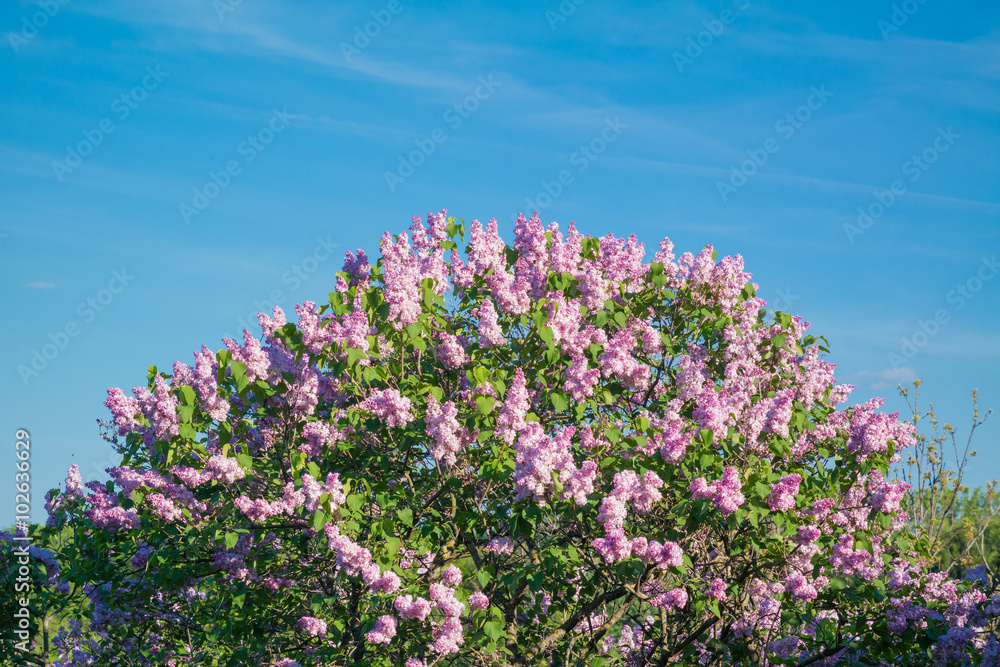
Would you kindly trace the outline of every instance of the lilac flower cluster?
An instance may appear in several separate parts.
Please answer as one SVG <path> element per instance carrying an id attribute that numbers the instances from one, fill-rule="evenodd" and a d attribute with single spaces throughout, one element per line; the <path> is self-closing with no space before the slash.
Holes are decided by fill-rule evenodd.
<path id="1" fill-rule="evenodd" d="M 594 491 L 594 482 L 597 472 L 597 465 L 591 461 L 586 461 L 578 468 L 573 458 L 571 441 L 575 431 L 574 427 L 563 428 L 554 438 L 545 434 L 539 422 L 529 422 L 522 428 L 514 446 L 516 452 L 514 482 L 517 492 L 514 500 L 531 498 L 540 505 L 545 505 L 547 497 L 553 496 L 557 483 L 564 486 L 561 496 L 565 499 L 571 499 L 578 505 L 586 504 L 588 495 Z"/>
<path id="2" fill-rule="evenodd" d="M 713 499 L 716 508 L 725 516 L 734 513 L 746 499 L 741 491 L 742 485 L 739 472 L 736 468 L 729 466 L 724 469 L 723 477 L 718 481 L 710 484 L 702 477 L 695 479 L 690 486 L 690 490 L 694 499 L 707 498 Z"/>
<path id="3" fill-rule="evenodd" d="M 412 402 L 409 398 L 402 396 L 397 389 L 391 388 L 382 390 L 373 390 L 359 406 L 363 410 L 374 414 L 390 428 L 402 427 L 415 419 L 412 410 Z"/>

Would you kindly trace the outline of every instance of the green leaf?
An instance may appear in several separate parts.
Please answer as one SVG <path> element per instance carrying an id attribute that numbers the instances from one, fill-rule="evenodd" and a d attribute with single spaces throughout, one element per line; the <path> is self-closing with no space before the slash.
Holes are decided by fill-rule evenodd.
<path id="1" fill-rule="evenodd" d="M 239 453 L 235 457 L 240 465 L 246 470 L 252 470 L 253 466 L 253 459 L 249 454 L 245 453 Z"/>
<path id="2" fill-rule="evenodd" d="M 238 533 L 231 532 L 227 532 L 224 538 L 226 549 L 229 550 L 233 548 L 236 544 L 239 538 Z"/>
<path id="3" fill-rule="evenodd" d="M 489 621 L 484 624 L 483 632 L 494 641 L 497 641 L 507 635 L 504 632 L 502 623 L 497 621 Z"/>
<path id="4" fill-rule="evenodd" d="M 411 509 L 407 508 L 401 508 L 403 509 L 398 509 L 396 513 L 401 522 L 405 525 L 409 527 L 413 527 L 413 513 Z"/>
<path id="5" fill-rule="evenodd" d="M 245 363 L 237 361 L 231 363 L 230 368 L 232 372 L 234 377 L 238 380 L 245 377 L 246 367 Z"/>
<path id="6" fill-rule="evenodd" d="M 552 345 L 554 338 L 554 333 L 551 327 L 546 326 L 539 329 L 539 336 L 548 346 Z"/>
<path id="7" fill-rule="evenodd" d="M 550 393 L 550 399 L 555 409 L 561 412 L 567 408 L 569 403 L 568 398 L 559 392 L 554 391 Z"/>
<path id="8" fill-rule="evenodd" d="M 186 405 L 195 405 L 197 401 L 197 396 L 195 390 L 191 387 L 187 385 L 182 385 L 179 390 L 180 391 L 182 403 Z"/>
<path id="9" fill-rule="evenodd" d="M 236 592 L 233 594 L 232 599 L 233 605 L 239 608 L 243 608 L 247 589 L 246 585 L 242 581 L 236 585 Z"/>
<path id="10" fill-rule="evenodd" d="M 828 586 L 830 590 L 835 591 L 843 590 L 847 588 L 848 583 L 845 579 L 836 577 L 831 577 L 829 580 Z"/>
<path id="11" fill-rule="evenodd" d="M 493 411 L 495 404 L 495 399 L 491 396 L 480 395 L 476 397 L 476 403 L 478 408 L 484 415 L 488 415 Z"/>
<path id="12" fill-rule="evenodd" d="M 193 421 L 194 410 L 196 406 L 192 404 L 187 405 L 180 405 L 178 410 L 180 414 L 180 418 L 182 423 L 189 423 Z"/>
<path id="13" fill-rule="evenodd" d="M 328 520 L 328 516 L 324 510 L 318 509 L 314 517 L 313 524 L 314 530 L 321 531 L 326 524 Z"/>

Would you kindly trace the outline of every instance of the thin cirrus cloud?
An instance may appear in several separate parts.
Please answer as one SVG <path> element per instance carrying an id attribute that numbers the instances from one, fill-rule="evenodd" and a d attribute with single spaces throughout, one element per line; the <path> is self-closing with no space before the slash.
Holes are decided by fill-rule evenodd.
<path id="1" fill-rule="evenodd" d="M 902 367 L 897 369 L 865 370 L 850 374 L 845 380 L 849 383 L 862 386 L 874 391 L 879 391 L 894 387 L 900 384 L 907 385 L 918 379 L 915 369 L 911 367 Z"/>
<path id="2" fill-rule="evenodd" d="M 38 281 L 36 282 L 28 283 L 24 284 L 24 288 L 35 289 L 53 289 L 57 287 L 56 284 L 44 281 Z"/>

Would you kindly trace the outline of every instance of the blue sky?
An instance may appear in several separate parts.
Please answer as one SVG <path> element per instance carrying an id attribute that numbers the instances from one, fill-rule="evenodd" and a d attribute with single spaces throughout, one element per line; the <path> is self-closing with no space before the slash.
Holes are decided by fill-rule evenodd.
<path id="1" fill-rule="evenodd" d="M 905 409 L 894 388 L 919 376 L 942 417 L 967 435 L 971 388 L 979 388 L 983 408 L 1000 406 L 1000 267 L 994 267 L 1000 243 L 1000 6 L 992 2 L 841 2 L 610 3 L 593 0 L 530 3 L 278 2 L 271 0 L 178 0 L 158 4 L 106 0 L 7 2 L 0 11 L 0 298 L 7 314 L 0 381 L 0 463 L 12 477 L 15 429 L 32 432 L 34 517 L 43 518 L 42 497 L 75 461 L 88 479 L 115 462 L 96 427 L 107 387 L 143 385 L 149 364 L 165 368 L 206 343 L 215 350 L 274 298 L 288 311 L 300 300 L 325 300 L 346 250 L 377 251 L 380 234 L 406 228 L 413 215 L 444 209 L 467 220 L 497 218 L 509 240 L 514 213 L 537 207 L 544 222 L 575 223 L 587 234 L 637 234 L 651 252 L 665 235 L 692 253 L 711 242 L 721 254 L 742 254 L 768 302 L 806 318 L 830 343 L 839 381 L 856 383 L 855 402 L 883 394 L 891 410 Z M 984 483 L 1000 468 L 999 415 L 980 432 L 970 483 Z M 0 504 L 0 524 L 12 520 L 13 503 Z"/>

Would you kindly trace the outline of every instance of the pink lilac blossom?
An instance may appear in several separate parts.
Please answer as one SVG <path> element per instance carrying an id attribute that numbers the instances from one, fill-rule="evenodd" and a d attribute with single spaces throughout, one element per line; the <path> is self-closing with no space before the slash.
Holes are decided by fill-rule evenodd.
<path id="1" fill-rule="evenodd" d="M 345 251 L 345 260 L 341 270 L 356 279 L 362 281 L 361 286 L 362 288 L 366 286 L 371 269 L 365 251 L 359 248 L 356 256 L 349 251 Z"/>
<path id="2" fill-rule="evenodd" d="M 504 402 L 499 411 L 496 421 L 496 435 L 509 445 L 513 445 L 518 433 L 526 426 L 525 418 L 530 406 L 524 373 L 521 368 L 517 368 L 512 382 L 507 391 Z"/>
<path id="3" fill-rule="evenodd" d="M 572 500 L 579 506 L 585 505 L 588 501 L 587 496 L 594 492 L 594 485 L 598 472 L 598 467 L 595 462 L 588 460 L 582 463 L 578 469 L 572 472 L 564 482 L 563 498 Z M 561 473 L 560 477 L 561 481 L 563 477 Z"/>
<path id="4" fill-rule="evenodd" d="M 605 536 L 592 541 L 591 546 L 608 562 L 617 562 L 634 555 L 640 558 L 656 560 L 658 556 L 650 552 L 650 546 L 646 539 L 641 537 L 633 541 L 627 539 L 624 532 L 624 521 L 627 515 L 627 504 L 630 500 L 634 510 L 639 514 L 648 513 L 654 504 L 662 499 L 662 494 L 658 491 L 664 482 L 654 473 L 647 471 L 641 479 L 634 471 L 627 470 L 616 473 L 613 480 L 614 488 L 601 502 L 597 519 L 604 525 Z"/>
<path id="5" fill-rule="evenodd" d="M 693 481 L 689 488 L 694 499 L 705 498 L 713 498 L 717 509 L 725 516 L 735 512 L 745 500 L 745 496 L 741 492 L 742 483 L 740 477 L 739 471 L 732 467 L 726 467 L 722 479 L 709 485 L 704 478 L 698 478 Z"/>
<path id="6" fill-rule="evenodd" d="M 70 498 L 78 499 L 83 497 L 84 493 L 83 491 L 82 480 L 77 464 L 73 464 L 69 467 L 65 483 L 65 495 Z"/>
<path id="7" fill-rule="evenodd" d="M 360 576 L 369 587 L 370 594 L 392 594 L 398 591 L 402 585 L 401 580 L 397 574 L 391 570 L 386 570 L 383 574 L 379 565 L 374 562 L 370 551 L 355 542 L 345 535 L 341 534 L 338 526 L 329 523 L 324 526 L 324 530 L 327 536 L 329 549 L 335 552 L 337 565 L 349 576 Z"/>
<path id="8" fill-rule="evenodd" d="M 163 376 L 157 375 L 154 380 L 155 393 L 145 388 L 134 388 L 133 392 L 137 398 L 140 408 L 151 424 L 156 438 L 172 437 L 179 434 L 179 418 L 176 412 L 178 402 L 169 389 Z"/>
<path id="9" fill-rule="evenodd" d="M 374 390 L 358 407 L 374 414 L 385 423 L 388 428 L 402 427 L 415 419 L 411 411 L 412 403 L 409 398 L 402 396 L 397 389 Z"/>
<path id="10" fill-rule="evenodd" d="M 160 493 L 152 493 L 146 497 L 146 501 L 150 504 L 153 512 L 168 522 L 172 522 L 182 518 L 183 514 L 182 510 L 176 506 L 174 501 Z"/>
<path id="11" fill-rule="evenodd" d="M 897 512 L 910 487 L 908 483 L 901 481 L 892 482 L 883 478 L 881 471 L 875 470 L 869 476 L 867 488 L 870 497 L 867 502 L 874 511 L 889 514 Z"/>
<path id="12" fill-rule="evenodd" d="M 311 616 L 303 616 L 297 623 L 298 627 L 311 637 L 321 637 L 327 633 L 327 625 L 325 621 Z"/>
<path id="13" fill-rule="evenodd" d="M 431 602 L 424 598 L 407 595 L 398 597 L 394 600 L 394 607 L 402 619 L 407 620 L 416 620 L 422 622 L 428 618 L 432 608 Z"/>
<path id="14" fill-rule="evenodd" d="M 794 636 L 791 636 L 772 641 L 767 644 L 767 650 L 782 659 L 788 659 L 798 648 L 800 643 L 800 639 Z"/>
<path id="15" fill-rule="evenodd" d="M 301 433 L 306 442 L 301 445 L 302 451 L 313 457 L 318 457 L 322 454 L 323 446 L 330 446 L 344 439 L 344 434 L 331 424 L 318 421 L 311 421 L 304 425 Z"/>
<path id="16" fill-rule="evenodd" d="M 795 507 L 795 501 L 794 496 L 798 493 L 800 484 L 803 478 L 798 474 L 791 474 L 782 478 L 772 486 L 772 490 L 767 499 L 768 505 L 772 511 L 786 511 Z"/>
<path id="17" fill-rule="evenodd" d="M 456 456 L 469 444 L 471 437 L 467 430 L 460 425 L 457 418 L 458 410 L 454 402 L 448 401 L 440 405 L 434 395 L 429 395 L 425 419 L 427 435 L 432 439 L 429 448 L 432 456 L 439 463 L 446 465 L 454 465 L 457 460 Z"/>
<path id="18" fill-rule="evenodd" d="M 720 392 L 708 387 L 697 396 L 697 406 L 693 413 L 693 418 L 700 427 L 711 431 L 717 437 L 725 434 L 727 421 L 729 418 L 730 410 Z"/>
<path id="19" fill-rule="evenodd" d="M 442 576 L 442 582 L 448 586 L 455 587 L 462 583 L 462 574 L 460 569 L 456 565 L 452 565 L 443 571 Z"/>
<path id="20" fill-rule="evenodd" d="M 395 242 L 390 234 L 386 231 L 381 239 L 380 248 L 385 269 L 384 278 L 384 296 L 390 307 L 390 320 L 395 329 L 401 329 L 416 321 L 421 311 L 421 286 L 422 278 L 418 266 L 411 259 L 408 235 L 403 231 Z"/>
<path id="21" fill-rule="evenodd" d="M 246 377 L 251 383 L 260 380 L 266 380 L 270 367 L 270 361 L 266 353 L 262 348 L 259 341 L 245 328 L 243 333 L 244 341 L 243 347 L 229 338 L 222 340 L 232 355 L 232 361 L 244 364 Z"/>
<path id="22" fill-rule="evenodd" d="M 654 541 L 649 543 L 647 551 L 648 558 L 654 562 L 661 569 L 666 569 L 670 567 L 676 567 L 678 568 L 683 566 L 683 549 L 675 542 L 667 541 L 661 545 L 658 541 Z"/>
<path id="23" fill-rule="evenodd" d="M 791 595 L 791 599 L 795 601 L 811 601 L 817 598 L 818 592 L 805 575 L 799 571 L 792 571 L 786 579 L 785 591 Z"/>
<path id="24" fill-rule="evenodd" d="M 119 388 L 111 388 L 107 390 L 108 397 L 104 404 L 111 412 L 114 418 L 114 422 L 118 427 L 118 431 L 119 435 L 126 435 L 134 429 L 137 425 L 135 415 L 140 412 L 140 408 L 139 401 L 135 398 L 129 397 Z"/>
<path id="25" fill-rule="evenodd" d="M 513 553 L 514 545 L 514 541 L 508 537 L 498 537 L 490 540 L 484 549 L 486 551 L 496 553 L 500 555 L 510 555 Z"/>
<path id="26" fill-rule="evenodd" d="M 483 592 L 476 592 L 469 596 L 469 604 L 472 609 L 485 610 L 489 608 L 490 604 L 489 598 Z"/>
<path id="27" fill-rule="evenodd" d="M 692 434 L 683 432 L 683 423 L 680 419 L 671 421 L 665 432 L 656 433 L 653 438 L 653 444 L 659 446 L 661 456 L 666 462 L 677 465 L 686 455 L 687 447 L 693 444 Z"/>
<path id="28" fill-rule="evenodd" d="M 571 441 L 576 427 L 564 427 L 554 438 L 545 434 L 540 422 L 530 422 L 525 425 L 513 446 L 516 452 L 514 481 L 517 492 L 515 500 L 531 498 L 540 505 L 544 505 L 548 496 L 554 493 L 557 482 L 570 485 L 569 490 L 564 486 L 562 497 L 571 497 L 579 505 L 585 504 L 587 494 L 593 491 L 593 482 L 598 468 L 594 464 L 577 467 L 573 459 Z"/>
<path id="29" fill-rule="evenodd" d="M 617 332 L 604 346 L 605 350 L 599 358 L 600 366 L 605 377 L 616 376 L 625 387 L 635 389 L 645 389 L 648 384 L 651 372 L 649 366 L 643 364 L 636 359 L 632 353 L 636 346 L 636 337 L 631 326 Z"/>
<path id="30" fill-rule="evenodd" d="M 139 548 L 130 560 L 132 567 L 137 570 L 141 570 L 145 569 L 149 557 L 155 549 L 150 546 L 141 546 Z M 139 544 L 144 545 L 141 541 Z"/>
<path id="31" fill-rule="evenodd" d="M 833 548 L 833 556 L 829 559 L 837 573 L 844 576 L 859 575 L 866 579 L 873 579 L 872 565 L 873 558 L 872 553 L 866 550 L 853 548 L 854 542 L 853 536 L 849 534 L 842 534 Z"/>
<path id="32" fill-rule="evenodd" d="M 229 401 L 219 395 L 217 379 L 218 362 L 215 355 L 204 345 L 201 352 L 195 352 L 196 364 L 192 384 L 199 396 L 201 409 L 213 419 L 220 422 L 226 420 L 230 407 Z"/>
<path id="33" fill-rule="evenodd" d="M 480 344 L 483 348 L 488 349 L 497 348 L 505 345 L 507 341 L 500 326 L 497 312 L 491 299 L 485 298 L 475 314 L 479 317 L 479 324 L 478 331 Z"/>
<path id="34" fill-rule="evenodd" d="M 563 385 L 563 389 L 575 402 L 583 402 L 594 394 L 594 388 L 600 380 L 601 370 L 596 368 L 591 369 L 587 360 L 582 354 L 573 358 L 573 362 L 566 372 L 566 380 Z"/>
<path id="35" fill-rule="evenodd" d="M 396 620 L 393 616 L 387 615 L 382 615 L 377 620 L 374 628 L 366 634 L 366 638 L 369 643 L 388 645 L 396 634 Z"/>
<path id="36" fill-rule="evenodd" d="M 464 610 L 464 605 L 455 596 L 455 589 L 444 584 L 432 583 L 429 588 L 429 595 L 432 601 L 436 602 L 437 609 L 449 617 L 459 617 Z"/>
<path id="37" fill-rule="evenodd" d="M 452 370 L 456 370 L 468 363 L 469 358 L 458 336 L 447 333 L 439 333 L 438 338 L 440 345 L 436 346 L 436 350 L 437 358 L 446 369 Z"/>
<path id="38" fill-rule="evenodd" d="M 851 413 L 850 438 L 847 444 L 848 451 L 857 452 L 858 460 L 864 460 L 873 453 L 886 451 L 890 440 L 895 442 L 897 452 L 916 443 L 914 435 L 916 427 L 913 423 L 898 421 L 898 413 L 886 414 L 875 411 L 885 403 L 883 398 L 874 398 L 866 403 L 855 407 Z"/>
<path id="39" fill-rule="evenodd" d="M 340 481 L 338 473 L 328 473 L 324 487 L 320 486 L 319 482 L 309 473 L 303 473 L 301 477 L 303 484 L 303 491 L 305 495 L 304 507 L 311 512 L 315 512 L 319 505 L 320 498 L 324 493 L 329 494 L 329 502 L 332 509 L 346 502 L 346 497 L 343 491 L 343 485 Z"/>
<path id="40" fill-rule="evenodd" d="M 666 609 L 668 612 L 677 609 L 682 609 L 686 606 L 688 599 L 688 593 L 682 588 L 676 588 L 661 594 L 651 599 L 649 603 L 655 607 Z"/>
<path id="41" fill-rule="evenodd" d="M 714 578 L 706 592 L 706 596 L 722 601 L 727 600 L 727 585 L 725 581 L 719 578 Z"/>
<path id="42" fill-rule="evenodd" d="M 460 650 L 460 646 L 464 643 L 463 628 L 461 621 L 455 617 L 447 617 L 441 625 L 435 626 L 432 631 L 432 636 L 435 640 L 431 647 L 433 651 L 446 655 L 456 653 Z"/>
<path id="43" fill-rule="evenodd" d="M 208 460 L 203 471 L 184 466 L 174 466 L 171 471 L 189 487 L 194 488 L 214 480 L 226 485 L 231 485 L 237 480 L 245 477 L 245 472 L 236 459 L 221 455 L 214 455 Z"/>

